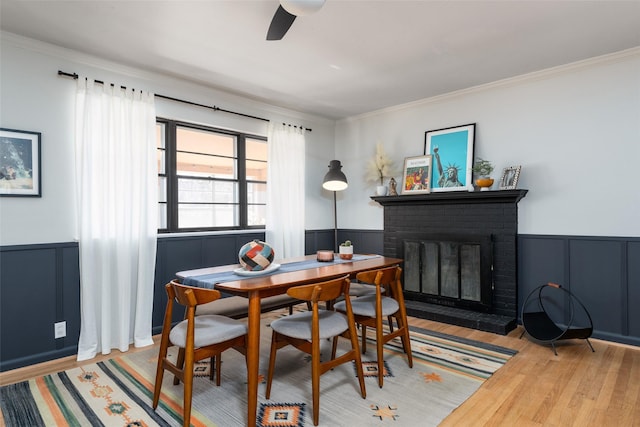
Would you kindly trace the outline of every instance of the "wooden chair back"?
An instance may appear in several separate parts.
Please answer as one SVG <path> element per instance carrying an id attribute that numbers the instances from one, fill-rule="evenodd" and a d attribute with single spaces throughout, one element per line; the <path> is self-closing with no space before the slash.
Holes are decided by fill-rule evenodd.
<path id="1" fill-rule="evenodd" d="M 221 298 L 221 294 L 218 290 L 194 287 L 184 285 L 174 280 L 166 285 L 172 289 L 167 291 L 168 295 L 182 305 L 188 307 L 193 307 L 211 302 Z"/>
<path id="2" fill-rule="evenodd" d="M 361 282 L 384 287 L 391 297 L 395 299 L 402 298 L 402 290 L 401 279 L 402 269 L 398 266 L 394 266 L 382 269 L 361 272 L 356 275 L 356 279 Z"/>
<path id="3" fill-rule="evenodd" d="M 287 294 L 292 297 L 304 301 L 308 301 L 312 303 L 325 302 L 334 300 L 348 292 L 350 281 L 347 276 L 341 278 L 317 284 L 301 285 L 288 289 Z"/>
<path id="4" fill-rule="evenodd" d="M 192 326 L 195 315 L 195 308 L 200 305 L 217 300 L 221 298 L 221 293 L 217 290 L 202 288 L 192 287 L 184 285 L 174 280 L 165 285 L 165 289 L 168 298 L 163 323 L 163 339 L 166 331 L 168 341 L 168 334 L 172 327 L 173 317 L 174 302 L 178 302 L 181 305 L 186 307 L 184 318 L 190 321 Z"/>

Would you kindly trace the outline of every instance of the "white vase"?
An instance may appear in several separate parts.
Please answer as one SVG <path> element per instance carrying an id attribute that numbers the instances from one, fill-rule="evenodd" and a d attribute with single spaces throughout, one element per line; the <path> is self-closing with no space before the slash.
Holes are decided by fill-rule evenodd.
<path id="1" fill-rule="evenodd" d="M 386 196 L 387 194 L 388 189 L 387 186 L 383 185 L 378 185 L 376 188 L 376 195 L 379 196 Z"/>
<path id="2" fill-rule="evenodd" d="M 340 246 L 339 249 L 339 256 L 341 259 L 348 260 L 352 259 L 353 255 L 353 246 Z"/>

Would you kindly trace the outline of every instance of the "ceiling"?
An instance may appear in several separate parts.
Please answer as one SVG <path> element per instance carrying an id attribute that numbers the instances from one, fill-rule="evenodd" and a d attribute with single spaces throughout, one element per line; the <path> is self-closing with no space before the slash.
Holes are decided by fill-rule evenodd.
<path id="1" fill-rule="evenodd" d="M 328 0 L 316 14 L 298 17 L 281 41 L 265 41 L 266 33 L 279 0 L 119 1 L 80 0 L 73 1 L 0 0 L 0 26 L 2 30 L 101 57 L 115 62 L 177 77 L 275 105 L 332 119 L 339 119 L 630 48 L 640 46 L 640 1 L 402 1 Z"/>

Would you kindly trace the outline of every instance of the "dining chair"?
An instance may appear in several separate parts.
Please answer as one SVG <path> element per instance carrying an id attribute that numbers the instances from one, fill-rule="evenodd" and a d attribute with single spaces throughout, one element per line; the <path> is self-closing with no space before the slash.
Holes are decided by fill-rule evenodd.
<path id="1" fill-rule="evenodd" d="M 413 365 L 408 323 L 401 282 L 402 269 L 398 266 L 380 269 L 362 272 L 356 275 L 356 279 L 360 282 L 375 285 L 375 294 L 361 296 L 353 299 L 351 303 L 355 321 L 361 326 L 362 352 L 366 353 L 367 326 L 375 328 L 376 338 L 378 373 L 378 381 L 379 387 L 383 387 L 384 367 L 384 359 L 383 350 L 386 343 L 397 337 L 401 338 L 403 348 L 407 356 L 410 369 Z M 346 304 L 342 301 L 333 305 L 336 310 L 342 312 L 346 312 Z M 389 332 L 383 330 L 383 321 L 386 316 L 388 320 Z M 393 317 L 396 321 L 397 328 L 393 328 Z"/>
<path id="2" fill-rule="evenodd" d="M 349 362 L 354 361 L 359 382 L 361 396 L 366 399 L 366 391 L 357 334 L 349 294 L 349 286 L 350 282 L 347 275 L 341 278 L 313 284 L 292 287 L 286 293 L 292 297 L 311 303 L 311 310 L 300 312 L 274 320 L 271 324 L 272 337 L 265 398 L 270 399 L 271 388 L 275 365 L 277 350 L 290 345 L 311 356 L 313 415 L 313 422 L 317 427 L 319 419 L 319 402 L 320 376 L 339 365 Z M 319 304 L 333 301 L 339 297 L 344 297 L 345 314 L 329 310 L 321 309 Z M 331 360 L 320 361 L 320 349 L 321 341 L 332 338 Z M 338 338 L 341 336 L 348 337 L 351 345 L 350 350 L 336 357 Z"/>
<path id="3" fill-rule="evenodd" d="M 183 424 L 186 427 L 190 425 L 191 404 L 192 400 L 194 362 L 209 358 L 212 362 L 212 368 L 215 360 L 216 385 L 220 385 L 221 353 L 230 348 L 234 348 L 246 357 L 246 346 L 247 326 L 241 321 L 218 315 L 195 315 L 196 306 L 218 300 L 221 296 L 218 290 L 190 287 L 173 281 L 165 285 L 168 298 L 164 319 L 159 352 L 153 399 L 153 409 L 157 408 L 159 401 L 163 378 L 165 369 L 174 374 L 174 386 L 182 381 L 184 385 Z M 185 319 L 172 327 L 172 316 L 175 302 L 186 307 Z M 178 353 L 175 363 L 167 357 L 169 345 L 178 346 Z"/>

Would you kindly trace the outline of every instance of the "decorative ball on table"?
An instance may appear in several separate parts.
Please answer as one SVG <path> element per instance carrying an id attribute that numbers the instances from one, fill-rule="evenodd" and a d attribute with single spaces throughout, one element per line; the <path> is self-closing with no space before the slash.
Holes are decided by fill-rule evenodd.
<path id="1" fill-rule="evenodd" d="M 266 269 L 272 262 L 274 258 L 274 252 L 271 246 L 267 243 L 256 239 L 242 246 L 239 252 L 239 262 L 245 270 L 252 271 L 260 271 Z"/>

